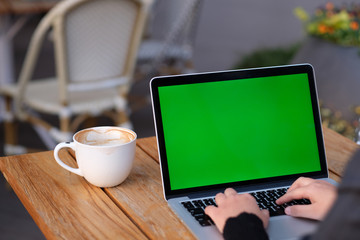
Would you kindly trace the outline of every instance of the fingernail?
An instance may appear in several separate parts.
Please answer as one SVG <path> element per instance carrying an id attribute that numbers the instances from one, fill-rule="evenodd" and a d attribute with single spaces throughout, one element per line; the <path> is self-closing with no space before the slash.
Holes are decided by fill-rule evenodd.
<path id="1" fill-rule="evenodd" d="M 285 212 L 287 215 L 291 215 L 291 209 L 292 208 L 288 207 L 286 209 L 285 207 Z"/>

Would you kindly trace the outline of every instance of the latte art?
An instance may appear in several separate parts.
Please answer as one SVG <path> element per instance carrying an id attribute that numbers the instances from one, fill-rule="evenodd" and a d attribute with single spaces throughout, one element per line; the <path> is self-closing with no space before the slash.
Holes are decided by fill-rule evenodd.
<path id="1" fill-rule="evenodd" d="M 99 128 L 95 129 L 90 129 L 84 130 L 80 132 L 76 135 L 75 140 L 79 142 L 87 145 L 98 146 L 111 146 L 124 144 L 130 142 L 135 139 L 135 136 L 131 133 L 124 130 L 121 130 L 113 128 Z"/>

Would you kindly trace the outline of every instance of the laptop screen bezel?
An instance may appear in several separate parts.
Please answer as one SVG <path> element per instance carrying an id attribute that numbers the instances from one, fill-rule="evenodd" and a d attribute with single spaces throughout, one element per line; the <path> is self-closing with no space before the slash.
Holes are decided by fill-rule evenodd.
<path id="1" fill-rule="evenodd" d="M 315 79 L 313 67 L 309 64 L 298 64 L 296 65 L 291 65 L 249 69 L 190 74 L 155 77 L 151 80 L 150 85 L 156 134 L 158 146 L 164 194 L 166 199 L 169 199 L 173 196 L 186 195 L 201 191 L 206 191 L 231 187 L 245 187 L 257 184 L 268 184 L 272 182 L 287 181 L 292 181 L 301 176 L 315 178 L 324 178 L 328 177 L 327 163 L 323 137 L 319 107 Z M 206 186 L 189 188 L 174 190 L 171 189 L 168 165 L 165 145 L 165 141 L 159 97 L 159 87 L 198 83 L 233 80 L 284 75 L 307 73 L 314 120 L 321 170 L 319 171 L 266 178 L 251 180 Z"/>

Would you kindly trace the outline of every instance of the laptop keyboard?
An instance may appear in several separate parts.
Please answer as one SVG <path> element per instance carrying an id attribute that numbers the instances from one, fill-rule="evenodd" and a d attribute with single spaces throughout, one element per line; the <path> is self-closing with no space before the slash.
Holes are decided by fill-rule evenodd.
<path id="1" fill-rule="evenodd" d="M 284 209 L 288 206 L 297 205 L 303 205 L 312 203 L 308 199 L 294 200 L 290 202 L 286 203 L 282 205 L 278 205 L 274 202 L 283 195 L 285 194 L 288 188 L 278 188 L 280 189 L 275 189 L 264 191 L 254 192 L 250 193 L 256 200 L 258 205 L 260 209 L 268 209 L 271 217 L 276 216 L 285 215 Z M 205 214 L 204 210 L 206 206 L 211 205 L 216 206 L 215 198 L 208 198 L 204 199 L 200 199 L 188 201 L 181 202 L 181 203 L 195 219 L 199 222 L 201 226 L 207 226 L 215 224 L 210 217 Z"/>

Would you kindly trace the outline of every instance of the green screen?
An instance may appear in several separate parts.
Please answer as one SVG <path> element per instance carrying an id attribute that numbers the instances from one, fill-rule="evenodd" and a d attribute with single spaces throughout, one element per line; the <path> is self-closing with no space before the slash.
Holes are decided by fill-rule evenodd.
<path id="1" fill-rule="evenodd" d="M 171 190 L 181 189 L 209 185 L 302 173 L 316 171 L 320 171 L 320 166 L 314 121 L 307 74 L 290 75 L 234 80 L 159 87 L 160 106 L 163 126 Z"/>

